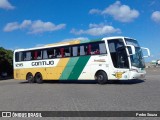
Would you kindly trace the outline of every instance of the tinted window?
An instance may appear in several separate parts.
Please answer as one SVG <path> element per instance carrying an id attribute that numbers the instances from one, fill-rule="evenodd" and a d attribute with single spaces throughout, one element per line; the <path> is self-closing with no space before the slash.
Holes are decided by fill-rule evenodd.
<path id="1" fill-rule="evenodd" d="M 47 50 L 43 50 L 43 59 L 48 59 L 48 57 Z"/>
<path id="2" fill-rule="evenodd" d="M 106 47 L 105 43 L 100 43 L 99 46 L 100 54 L 103 54 L 107 53 Z"/>
<path id="3" fill-rule="evenodd" d="M 22 52 L 16 52 L 15 55 L 15 61 L 17 62 L 22 61 Z"/>
<path id="4" fill-rule="evenodd" d="M 74 56 L 78 56 L 78 46 L 73 46 L 72 49 L 72 55 Z"/>
<path id="5" fill-rule="evenodd" d="M 32 58 L 31 56 L 32 60 L 34 55 L 34 60 L 38 60 L 42 59 L 42 51 L 40 50 L 34 50 L 36 51 L 32 51 Z"/>
<path id="6" fill-rule="evenodd" d="M 124 43 L 122 39 L 117 39 L 113 40 L 108 40 L 108 44 L 110 52 L 110 53 L 114 67 L 117 68 L 129 68 L 128 56 L 127 55 L 126 50 L 124 46 Z"/>
<path id="7" fill-rule="evenodd" d="M 81 45 L 73 46 L 72 49 L 72 56 L 80 56 L 87 55 L 87 45 L 85 44 L 86 45 Z"/>
<path id="8" fill-rule="evenodd" d="M 75 57 L 77 56 L 92 55 L 103 54 L 107 53 L 106 51 L 106 47 L 104 41 L 99 41 L 101 42 L 87 43 L 77 45 L 69 46 L 60 47 L 50 48 L 38 50 L 34 50 L 22 52 L 16 52 L 15 55 L 15 60 L 18 61 L 27 61 L 32 60 L 49 59 L 58 58 L 69 57 L 73 57 L 71 56 Z"/>
<path id="9" fill-rule="evenodd" d="M 15 55 L 15 61 L 17 62 L 21 61 L 19 59 L 19 52 L 16 52 Z"/>
<path id="10" fill-rule="evenodd" d="M 80 55 L 86 55 L 86 46 L 84 45 L 82 46 L 80 46 Z"/>
<path id="11" fill-rule="evenodd" d="M 23 55 L 25 55 L 25 60 L 27 61 L 32 59 L 31 56 L 31 52 L 27 51 L 29 52 L 27 52 Z"/>
<path id="12" fill-rule="evenodd" d="M 107 53 L 105 43 L 103 42 L 94 42 L 96 43 L 89 44 L 88 47 L 88 54 L 94 55 L 99 54 L 103 54 Z"/>
<path id="13" fill-rule="evenodd" d="M 71 55 L 71 47 L 65 47 L 64 50 L 64 56 L 66 57 L 70 57 Z"/>
<path id="14" fill-rule="evenodd" d="M 38 51 L 37 56 L 38 56 L 37 60 L 38 58 L 41 59 L 39 58 L 47 59 L 56 58 L 56 49 L 54 48 L 51 48 L 47 49 L 43 49 L 42 51 Z M 42 56 L 43 53 L 43 58 Z"/>

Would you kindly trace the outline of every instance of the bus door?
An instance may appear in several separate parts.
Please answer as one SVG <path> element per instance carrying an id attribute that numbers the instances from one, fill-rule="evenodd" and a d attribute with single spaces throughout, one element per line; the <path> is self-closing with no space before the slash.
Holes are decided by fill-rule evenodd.
<path id="1" fill-rule="evenodd" d="M 109 77 L 111 79 L 127 79 L 128 77 L 129 65 L 129 61 L 125 46 L 124 47 L 124 43 L 122 39 L 111 39 L 113 40 L 108 40 L 108 45 L 112 63 L 113 66 L 108 68 L 110 69 L 109 72 L 110 70 Z"/>

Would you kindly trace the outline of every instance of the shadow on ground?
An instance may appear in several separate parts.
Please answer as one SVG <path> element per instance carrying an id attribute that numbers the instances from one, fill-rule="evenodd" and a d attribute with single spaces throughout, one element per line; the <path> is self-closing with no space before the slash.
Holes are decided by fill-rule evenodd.
<path id="1" fill-rule="evenodd" d="M 6 80 L 10 80 L 14 78 L 12 77 L 0 77 L 0 81 Z"/>
<path id="2" fill-rule="evenodd" d="M 96 80 L 46 80 L 42 82 L 44 83 L 42 84 L 98 84 Z M 130 80 L 118 81 L 119 80 L 110 81 L 112 80 L 108 81 L 107 85 L 108 84 L 123 85 L 128 85 L 137 84 L 145 82 L 146 81 L 137 79 L 135 80 Z M 20 82 L 20 84 L 36 84 L 34 83 L 28 83 L 28 81 L 22 81 L 24 82 Z"/>
<path id="3" fill-rule="evenodd" d="M 112 84 L 121 85 L 126 85 L 139 84 L 145 82 L 144 80 L 136 79 L 134 80 L 124 80 L 118 81 L 120 80 L 109 81 L 108 84 Z"/>

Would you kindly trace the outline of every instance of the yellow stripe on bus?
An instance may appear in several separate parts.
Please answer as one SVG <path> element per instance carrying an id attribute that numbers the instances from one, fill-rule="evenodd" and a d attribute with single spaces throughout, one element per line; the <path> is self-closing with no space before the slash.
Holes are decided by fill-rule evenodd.
<path id="1" fill-rule="evenodd" d="M 62 47 L 64 43 L 64 45 L 67 44 L 65 45 L 69 44 L 67 45 L 79 44 L 80 42 L 80 40 L 74 40 L 72 41 L 62 42 L 56 43 L 45 45 L 46 46 L 53 46 L 62 45 Z"/>
<path id="2" fill-rule="evenodd" d="M 28 74 L 29 72 L 33 74 L 34 77 L 36 73 L 39 72 L 41 73 L 44 80 L 59 80 L 59 79 L 61 75 L 69 60 L 69 58 L 63 58 L 61 59 L 60 59 L 57 65 L 58 66 L 53 67 L 37 68 L 33 68 L 19 69 L 15 69 L 14 72 L 14 78 L 18 80 L 19 78 L 19 80 L 24 79 L 26 79 L 27 72 Z"/>
<path id="3" fill-rule="evenodd" d="M 26 68 L 22 69 L 15 69 L 14 72 L 14 79 L 23 80 L 21 79 L 26 79 L 27 72 L 28 74 L 29 72 L 32 73 L 33 77 L 37 72 L 40 72 L 42 74 L 43 78 L 43 79 L 47 79 L 46 70 L 45 68 Z"/>
<path id="4" fill-rule="evenodd" d="M 50 68 L 46 68 L 47 76 L 47 80 L 59 80 L 59 79 L 61 75 L 69 60 L 69 58 L 63 58 L 61 59 L 60 59 L 57 65 L 57 66 L 51 68 L 50 66 Z"/>

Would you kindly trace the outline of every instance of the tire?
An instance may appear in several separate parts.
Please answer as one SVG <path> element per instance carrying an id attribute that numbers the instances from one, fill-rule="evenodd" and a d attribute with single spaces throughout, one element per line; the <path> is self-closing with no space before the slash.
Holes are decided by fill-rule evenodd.
<path id="1" fill-rule="evenodd" d="M 35 76 L 35 81 L 40 84 L 43 83 L 43 79 L 41 73 L 37 73 Z"/>
<path id="2" fill-rule="evenodd" d="M 26 77 L 26 80 L 30 83 L 34 83 L 35 81 L 34 82 L 34 78 L 32 74 L 33 73 L 28 73 Z"/>
<path id="3" fill-rule="evenodd" d="M 99 71 L 96 75 L 96 79 L 99 84 L 106 84 L 108 82 L 108 78 L 106 73 L 103 71 Z"/>

